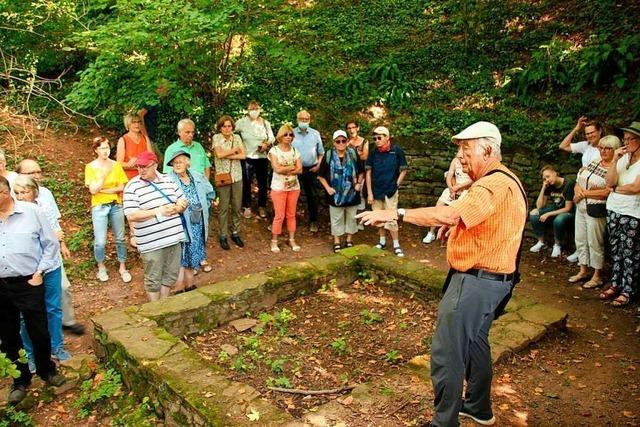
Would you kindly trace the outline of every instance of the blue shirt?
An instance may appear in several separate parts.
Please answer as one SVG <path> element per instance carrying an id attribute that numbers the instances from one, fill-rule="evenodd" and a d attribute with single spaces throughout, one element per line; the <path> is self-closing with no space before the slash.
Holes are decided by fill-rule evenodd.
<path id="1" fill-rule="evenodd" d="M 21 276 L 31 276 L 35 271 L 47 272 L 59 267 L 59 253 L 60 249 L 58 241 L 45 215 L 37 205 L 30 203 L 14 200 L 14 208 L 6 221 L 0 221 L 0 277 L 5 278 Z"/>
<path id="2" fill-rule="evenodd" d="M 48 217 L 50 217 L 56 221 L 61 220 L 61 214 L 58 207 L 54 197 L 51 191 L 45 187 L 39 184 L 38 201 L 38 205 L 46 212 Z"/>
<path id="3" fill-rule="evenodd" d="M 318 156 L 323 155 L 325 151 L 323 147 L 321 137 L 319 132 L 312 128 L 307 128 L 307 132 L 302 132 L 298 126 L 294 130 L 294 139 L 292 143 L 292 146 L 297 149 L 301 157 L 301 162 L 303 167 L 312 167 L 316 165 L 318 161 Z"/>
<path id="4" fill-rule="evenodd" d="M 370 151 L 366 165 L 366 169 L 371 171 L 372 189 L 374 200 L 384 200 L 385 197 L 392 197 L 396 192 L 398 188 L 397 181 L 401 170 L 407 168 L 407 163 L 404 152 L 400 147 L 392 143 L 389 152 L 380 152 L 375 147 Z"/>

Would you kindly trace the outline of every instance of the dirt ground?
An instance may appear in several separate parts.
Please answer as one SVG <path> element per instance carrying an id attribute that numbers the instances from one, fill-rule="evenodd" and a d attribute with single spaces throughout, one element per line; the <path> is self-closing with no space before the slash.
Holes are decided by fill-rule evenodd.
<path id="1" fill-rule="evenodd" d="M 548 254 L 532 254 L 525 252 L 522 262 L 523 279 L 516 292 L 568 312 L 570 317 L 567 330 L 548 338 L 494 367 L 493 398 L 494 411 L 500 425 L 561 426 L 597 425 L 614 426 L 640 426 L 640 325 L 635 316 L 635 305 L 620 309 L 600 302 L 595 291 L 587 291 L 567 282 L 567 277 L 576 272 L 576 266 L 563 259 L 549 259 Z M 254 218 L 243 221 L 243 235 L 246 245 L 242 250 L 234 246 L 228 251 L 221 250 L 217 244 L 215 225 L 208 243 L 208 259 L 214 268 L 211 273 L 197 275 L 197 283 L 202 284 L 266 269 L 311 256 L 331 253 L 332 247 L 328 229 L 328 221 L 325 213 L 319 234 L 311 234 L 303 221 L 299 221 L 298 241 L 303 250 L 297 254 L 286 248 L 279 254 L 272 254 L 268 247 L 270 236 L 266 221 Z M 102 311 L 145 302 L 140 264 L 134 253 L 129 264 L 134 280 L 129 284 L 122 283 L 117 276 L 112 247 L 110 247 L 112 280 L 100 284 L 91 273 L 87 280 L 74 280 L 72 284 L 77 317 L 88 327 L 88 333 L 81 337 L 65 335 L 66 347 L 73 353 L 91 353 L 93 344 L 90 317 Z M 58 167 L 43 170 L 45 174 L 75 181 L 75 191 L 81 192 L 81 174 L 85 164 L 93 158 L 89 145 L 91 136 L 87 134 L 40 136 L 30 152 L 43 156 Z M 407 256 L 436 268 L 446 269 L 446 249 L 437 242 L 427 246 L 420 243 L 425 231 L 409 225 L 402 225 L 401 242 Z M 57 426 L 64 422 L 74 425 L 108 425 L 108 420 L 78 420 L 71 405 L 74 392 L 60 395 L 57 400 L 32 411 L 38 425 Z M 369 229 L 356 235 L 355 243 L 376 243 L 376 231 Z M 11 156 L 16 143 L 3 138 L 2 145 Z M 90 258 L 90 251 L 75 256 L 71 263 L 77 264 Z M 76 229 L 77 218 L 64 218 L 68 230 Z M 89 215 L 89 195 L 85 193 L 86 215 Z M 64 200 L 64 194 L 55 194 Z"/>

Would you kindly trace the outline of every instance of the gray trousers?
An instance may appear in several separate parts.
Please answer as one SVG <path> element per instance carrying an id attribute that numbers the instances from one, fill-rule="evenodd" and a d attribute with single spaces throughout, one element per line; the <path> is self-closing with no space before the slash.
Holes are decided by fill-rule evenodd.
<path id="1" fill-rule="evenodd" d="M 435 411 L 432 423 L 436 426 L 459 426 L 458 415 L 464 404 L 465 411 L 484 419 L 492 418 L 490 394 L 492 377 L 492 363 L 488 335 L 496 307 L 510 291 L 511 282 L 485 279 L 462 273 L 454 273 L 439 306 L 437 325 L 432 341 L 431 356 L 431 376 L 435 397 Z M 462 397 L 463 383 L 466 378 L 467 384 L 464 403 Z"/>
<path id="2" fill-rule="evenodd" d="M 65 326 L 71 326 L 76 323 L 75 314 L 71 294 L 71 285 L 66 274 L 65 270 L 63 265 L 62 270 L 62 277 L 61 286 L 62 290 L 61 299 L 62 310 L 63 314 L 62 323 Z"/>
<path id="3" fill-rule="evenodd" d="M 220 231 L 219 230 L 220 237 L 226 237 L 228 231 L 229 215 L 231 216 L 232 228 L 232 233 L 239 233 L 241 222 L 240 213 L 242 202 L 243 181 L 241 180 L 226 186 L 220 187 L 216 189 L 219 197 L 218 214 L 219 225 Z"/>

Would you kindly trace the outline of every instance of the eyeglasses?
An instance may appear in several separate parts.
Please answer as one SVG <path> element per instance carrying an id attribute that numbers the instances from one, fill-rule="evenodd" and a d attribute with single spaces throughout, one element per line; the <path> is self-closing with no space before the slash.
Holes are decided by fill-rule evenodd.
<path id="1" fill-rule="evenodd" d="M 598 149 L 601 150 L 613 150 L 613 148 L 612 147 L 604 146 L 599 146 Z"/>
<path id="2" fill-rule="evenodd" d="M 141 122 L 141 120 L 133 120 L 132 119 L 131 124 L 137 123 L 140 124 Z"/>
<path id="3" fill-rule="evenodd" d="M 294 137 L 294 134 L 292 133 L 287 133 L 283 134 L 283 137 Z"/>
<path id="4" fill-rule="evenodd" d="M 626 143 L 633 142 L 631 141 L 639 140 L 640 138 L 636 137 L 625 137 L 627 138 L 623 138 L 623 142 Z"/>
<path id="5" fill-rule="evenodd" d="M 384 138 L 384 136 L 382 135 L 374 135 L 373 139 L 376 141 L 381 140 L 385 139 Z"/>
<path id="6" fill-rule="evenodd" d="M 42 173 L 41 169 L 36 171 L 26 172 L 22 172 L 19 174 L 24 175 L 37 175 Z"/>
<path id="7" fill-rule="evenodd" d="M 339 144 L 343 144 L 347 142 L 347 140 L 343 138 L 338 139 L 334 140 L 334 143 Z"/>

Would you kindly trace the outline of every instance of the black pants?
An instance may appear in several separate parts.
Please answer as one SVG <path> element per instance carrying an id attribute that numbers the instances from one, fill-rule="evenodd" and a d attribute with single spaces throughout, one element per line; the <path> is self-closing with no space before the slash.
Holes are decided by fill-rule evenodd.
<path id="1" fill-rule="evenodd" d="M 27 331 L 32 341 L 37 374 L 45 380 L 56 372 L 55 365 L 50 356 L 51 352 L 50 336 L 48 331 L 47 316 L 44 297 L 44 285 L 32 286 L 27 283 L 31 276 L 23 277 L 0 278 L 0 350 L 5 353 L 10 360 L 15 363 L 21 374 L 18 378 L 14 380 L 14 385 L 30 385 L 32 376 L 27 364 L 18 362 L 19 352 L 23 345 L 20 335 L 20 313 L 23 317 Z"/>
<path id="2" fill-rule="evenodd" d="M 309 222 L 312 223 L 317 222 L 318 218 L 318 207 L 317 188 L 318 182 L 317 177 L 317 173 L 309 171 L 311 167 L 303 167 L 303 171 L 299 178 L 300 183 L 305 196 L 308 209 L 308 214 Z"/>
<path id="3" fill-rule="evenodd" d="M 266 208 L 267 202 L 267 194 L 269 186 L 269 160 L 265 158 L 254 159 L 248 158 L 244 161 L 243 170 L 243 188 L 242 207 L 251 207 L 251 186 L 254 175 L 256 179 L 258 187 L 258 207 Z"/>

